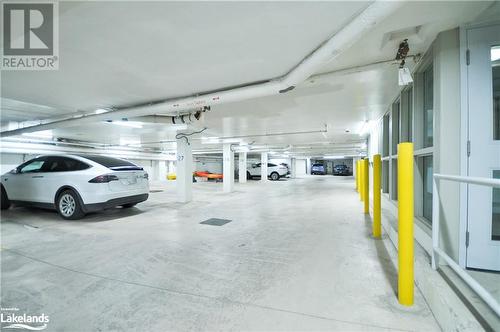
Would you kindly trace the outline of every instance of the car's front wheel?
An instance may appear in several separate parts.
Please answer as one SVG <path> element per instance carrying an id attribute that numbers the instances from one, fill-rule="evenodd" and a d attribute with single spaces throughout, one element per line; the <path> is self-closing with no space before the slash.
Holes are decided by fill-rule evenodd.
<path id="1" fill-rule="evenodd" d="M 275 181 L 279 180 L 280 177 L 278 173 L 277 172 L 273 172 L 272 174 L 271 172 L 270 178 L 271 176 L 271 180 Z"/>
<path id="2" fill-rule="evenodd" d="M 5 189 L 2 184 L 1 189 L 1 207 L 0 205 L 1 210 L 5 210 L 9 208 L 11 204 Z"/>
<path id="3" fill-rule="evenodd" d="M 82 207 L 78 195 L 72 190 L 68 189 L 63 191 L 59 196 L 56 203 L 57 209 L 62 218 L 72 220 L 81 219 L 85 214 L 82 209 Z"/>

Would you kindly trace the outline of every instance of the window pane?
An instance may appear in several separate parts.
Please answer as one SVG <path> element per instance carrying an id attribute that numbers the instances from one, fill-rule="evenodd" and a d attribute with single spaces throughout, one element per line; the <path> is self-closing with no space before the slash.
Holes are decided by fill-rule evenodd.
<path id="1" fill-rule="evenodd" d="M 393 159 L 391 160 L 392 164 L 392 172 L 391 177 L 392 175 L 392 181 L 390 197 L 393 200 L 397 200 L 398 198 L 398 172 L 397 159 Z"/>
<path id="2" fill-rule="evenodd" d="M 500 46 L 493 46 L 491 49 L 492 76 L 493 100 L 493 136 L 494 140 L 500 140 Z"/>
<path id="3" fill-rule="evenodd" d="M 396 155 L 397 153 L 397 146 L 400 142 L 400 130 L 399 126 L 400 110 L 400 101 L 396 101 L 392 106 L 391 124 L 392 138 L 392 155 Z"/>
<path id="4" fill-rule="evenodd" d="M 121 159 L 104 156 L 98 155 L 81 155 L 79 156 L 85 158 L 97 163 L 113 170 L 143 170 L 143 168 L 132 163 L 128 161 Z"/>
<path id="5" fill-rule="evenodd" d="M 43 168 L 43 172 L 62 172 L 82 170 L 89 168 L 89 166 L 84 163 L 79 161 L 75 159 L 64 157 L 49 157 L 46 163 Z"/>
<path id="6" fill-rule="evenodd" d="M 424 147 L 428 147 L 433 146 L 433 72 L 432 65 L 424 72 L 423 76 L 424 84 L 423 88 L 424 106 L 424 137 L 423 141 Z"/>
<path id="7" fill-rule="evenodd" d="M 432 223 L 432 193 L 433 185 L 432 187 L 433 179 L 433 156 L 427 156 L 423 158 L 423 182 L 424 180 L 423 187 L 423 217 Z"/>
<path id="8" fill-rule="evenodd" d="M 45 162 L 45 159 L 35 159 L 27 164 L 21 168 L 20 173 L 23 173 L 36 172 L 40 171 Z"/>
<path id="9" fill-rule="evenodd" d="M 389 193 L 389 162 L 388 160 L 384 160 L 382 163 L 382 191 L 385 193 Z"/>
<path id="10" fill-rule="evenodd" d="M 389 156 L 390 152 L 389 147 L 389 115 L 385 115 L 383 118 L 383 145 L 382 152 L 384 157 L 387 156 Z"/>
<path id="11" fill-rule="evenodd" d="M 411 89 L 408 89 L 408 100 L 407 98 L 408 103 L 407 108 L 408 106 L 408 140 L 409 142 L 413 142 L 412 126 L 413 126 L 413 88 L 409 88 Z"/>
<path id="12" fill-rule="evenodd" d="M 492 193 L 492 240 L 500 241 L 500 188 L 493 188 Z M 493 170 L 493 178 L 500 179 L 500 170 Z"/>

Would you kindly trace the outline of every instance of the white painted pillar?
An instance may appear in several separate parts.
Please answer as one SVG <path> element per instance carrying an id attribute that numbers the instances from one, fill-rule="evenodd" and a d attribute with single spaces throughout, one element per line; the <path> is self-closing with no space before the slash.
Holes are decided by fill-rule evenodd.
<path id="1" fill-rule="evenodd" d="M 168 174 L 167 167 L 167 162 L 164 160 L 160 160 L 158 163 L 158 171 L 159 181 L 166 181 L 167 179 L 167 172 Z"/>
<path id="2" fill-rule="evenodd" d="M 291 166 L 290 164 L 291 169 L 290 174 L 291 172 L 290 177 L 292 178 L 296 178 L 296 158 L 291 158 L 291 164 L 290 162 Z"/>
<path id="3" fill-rule="evenodd" d="M 176 170 L 174 161 L 168 161 L 168 167 L 167 172 L 170 173 L 176 173 Z"/>
<path id="4" fill-rule="evenodd" d="M 232 192 L 234 189 L 234 153 L 231 148 L 231 144 L 227 143 L 223 145 L 223 192 L 228 193 Z"/>
<path id="5" fill-rule="evenodd" d="M 306 174 L 311 174 L 311 158 L 307 158 L 306 161 Z"/>
<path id="6" fill-rule="evenodd" d="M 239 155 L 239 183 L 246 183 L 247 181 L 247 152 L 240 152 Z"/>
<path id="7" fill-rule="evenodd" d="M 267 152 L 263 152 L 262 154 L 261 152 L 261 181 L 268 181 L 268 166 L 267 168 L 268 160 L 268 154 Z"/>
<path id="8" fill-rule="evenodd" d="M 177 154 L 176 177 L 177 197 L 177 201 L 183 203 L 190 202 L 192 199 L 193 166 L 192 150 L 188 142 L 184 139 L 177 139 Z"/>

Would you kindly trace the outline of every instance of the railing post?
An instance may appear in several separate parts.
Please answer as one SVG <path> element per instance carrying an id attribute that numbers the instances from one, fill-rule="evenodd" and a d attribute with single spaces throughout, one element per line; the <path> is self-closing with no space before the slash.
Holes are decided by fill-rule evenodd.
<path id="1" fill-rule="evenodd" d="M 369 162 L 368 158 L 367 158 L 363 160 L 363 190 L 364 212 L 365 214 L 369 214 Z"/>
<path id="2" fill-rule="evenodd" d="M 372 224 L 373 230 L 373 237 L 377 238 L 381 237 L 381 154 L 377 154 L 373 156 L 373 226 Z"/>
<path id="3" fill-rule="evenodd" d="M 414 234 L 413 230 L 414 214 L 414 184 L 413 180 L 414 176 L 413 169 L 413 143 L 400 143 L 398 146 L 398 157 L 397 161 L 398 171 L 398 263 L 399 267 L 398 274 L 398 295 L 399 303 L 403 305 L 410 306 L 414 304 Z"/>
<path id="4" fill-rule="evenodd" d="M 360 201 L 363 201 L 364 197 L 363 190 L 364 185 L 363 187 L 364 182 L 363 177 L 364 173 L 363 169 L 364 165 L 364 161 L 362 158 L 359 162 L 360 169 L 359 172 L 359 191 Z"/>
<path id="5" fill-rule="evenodd" d="M 439 204 L 440 200 L 439 193 L 437 185 L 437 180 L 433 175 L 433 196 L 432 231 L 432 246 L 433 244 L 431 259 L 432 257 L 432 269 L 437 270 L 439 263 L 439 258 L 435 250 L 439 248 L 439 228 L 440 224 L 439 211 Z"/>

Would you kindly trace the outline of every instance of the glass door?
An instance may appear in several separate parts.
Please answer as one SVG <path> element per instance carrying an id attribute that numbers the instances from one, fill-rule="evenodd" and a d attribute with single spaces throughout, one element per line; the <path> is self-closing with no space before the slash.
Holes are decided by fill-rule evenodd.
<path id="1" fill-rule="evenodd" d="M 471 61 L 467 67 L 469 136 L 470 146 L 470 155 L 468 161 L 468 175 L 474 177 L 500 178 L 500 35 L 500 24 L 467 30 L 467 44 Z M 500 189 L 474 185 L 468 185 L 468 243 L 466 261 L 466 267 L 500 271 Z"/>

